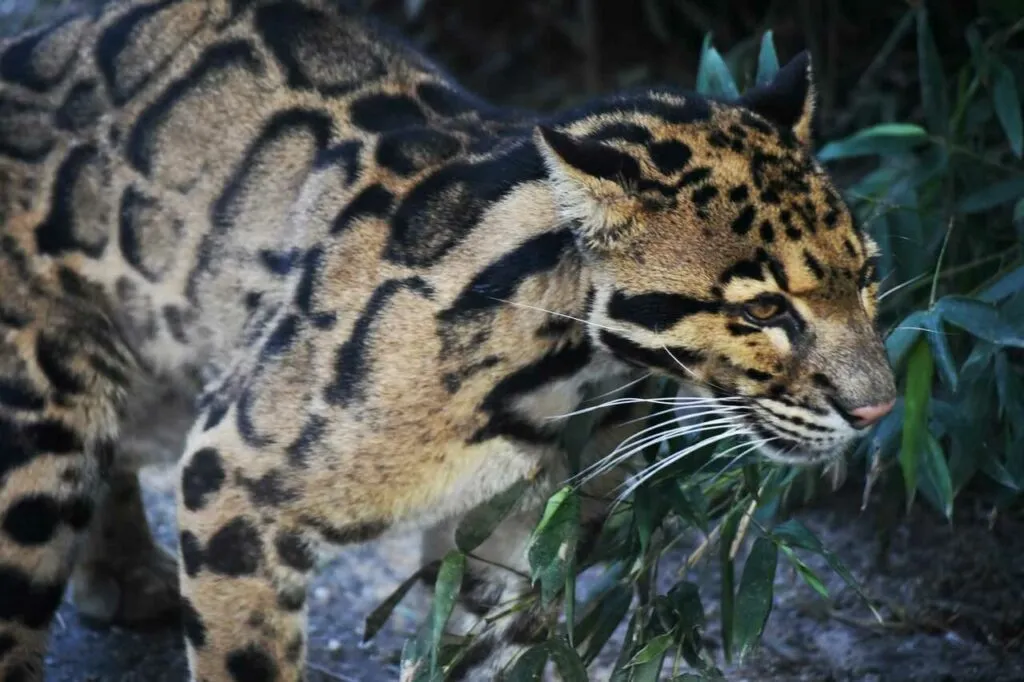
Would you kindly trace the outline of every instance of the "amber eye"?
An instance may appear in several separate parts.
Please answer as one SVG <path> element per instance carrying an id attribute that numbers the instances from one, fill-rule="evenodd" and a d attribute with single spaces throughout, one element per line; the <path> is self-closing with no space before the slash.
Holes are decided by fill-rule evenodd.
<path id="1" fill-rule="evenodd" d="M 785 315 L 788 311 L 788 305 L 784 298 L 774 296 L 761 296 L 746 303 L 743 307 L 743 314 L 750 321 L 756 324 L 762 324 L 770 322 Z"/>

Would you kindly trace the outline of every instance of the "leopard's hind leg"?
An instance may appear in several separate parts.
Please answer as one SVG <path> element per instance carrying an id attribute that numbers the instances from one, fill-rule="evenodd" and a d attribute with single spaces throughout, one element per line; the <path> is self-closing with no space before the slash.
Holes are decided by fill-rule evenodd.
<path id="1" fill-rule="evenodd" d="M 109 625 L 139 629 L 177 625 L 179 599 L 176 558 L 155 540 L 146 515 L 138 470 L 147 465 L 168 466 L 179 458 L 194 414 L 194 393 L 197 387 L 181 380 L 188 377 L 162 375 L 148 378 L 133 388 L 115 458 L 113 469 L 106 477 L 91 527 L 88 532 L 72 578 L 70 597 L 83 623 L 102 627 Z"/>
<path id="2" fill-rule="evenodd" d="M 120 414 L 136 364 L 98 296 L 69 270 L 62 269 L 53 279 L 35 274 L 9 239 L 0 244 L 0 500 L 0 679 L 30 682 L 42 679 L 42 663 L 50 622 L 60 604 L 80 546 L 94 514 L 103 475 L 110 468 L 119 427 Z"/>

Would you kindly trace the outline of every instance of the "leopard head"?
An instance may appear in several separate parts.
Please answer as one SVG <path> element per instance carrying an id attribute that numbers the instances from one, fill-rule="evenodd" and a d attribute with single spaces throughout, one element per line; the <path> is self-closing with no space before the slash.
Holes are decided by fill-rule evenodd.
<path id="1" fill-rule="evenodd" d="M 578 113 L 538 126 L 533 137 L 542 155 L 560 215 L 573 230 L 595 293 L 586 322 L 594 343 L 623 360 L 675 378 L 736 407 L 738 427 L 759 440 L 766 456 L 784 462 L 808 464 L 827 460 L 841 453 L 856 436 L 890 410 L 896 395 L 894 377 L 875 325 L 877 305 L 876 244 L 859 228 L 843 199 L 813 155 L 811 130 L 815 99 L 810 57 L 804 52 L 784 67 L 770 83 L 749 90 L 737 101 L 720 101 L 663 89 L 612 97 Z"/>

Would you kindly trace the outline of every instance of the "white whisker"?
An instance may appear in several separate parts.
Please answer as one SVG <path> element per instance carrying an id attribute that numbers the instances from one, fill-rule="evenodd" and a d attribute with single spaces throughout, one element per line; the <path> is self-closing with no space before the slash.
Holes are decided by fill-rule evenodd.
<path id="1" fill-rule="evenodd" d="M 677 407 L 687 407 L 711 405 L 721 405 L 720 410 L 733 410 L 739 408 L 745 408 L 745 406 L 732 404 L 722 404 L 716 399 L 706 399 L 680 400 L 668 398 L 635 398 L 625 397 L 604 402 L 600 404 L 575 410 L 567 413 L 547 417 L 548 420 L 566 419 L 581 414 L 625 404 L 638 404 L 669 405 Z"/>
<path id="2" fill-rule="evenodd" d="M 618 497 L 616 501 L 621 501 L 627 497 L 654 474 L 666 467 L 676 462 L 692 452 L 711 444 L 739 434 L 742 432 L 736 429 L 732 429 L 724 433 L 713 436 L 694 444 L 650 467 L 639 475 L 632 483 L 625 492 Z"/>
<path id="3" fill-rule="evenodd" d="M 639 473 L 634 487 L 638 487 L 665 468 L 677 462 L 692 452 L 708 444 L 725 438 L 734 435 L 738 435 L 742 432 L 735 430 L 714 439 L 706 439 L 695 445 L 678 452 L 673 453 Z M 746 446 L 748 443 L 745 441 L 738 446 L 734 446 L 723 452 L 729 452 L 738 447 Z"/>
<path id="4" fill-rule="evenodd" d="M 604 472 L 653 444 L 697 432 L 722 426 L 735 426 L 733 416 L 729 416 L 696 424 L 687 424 L 675 429 L 669 429 L 664 432 L 642 438 L 639 443 L 632 442 L 645 433 L 664 426 L 665 422 L 641 431 L 620 443 L 611 453 L 589 466 L 573 478 L 586 476 L 588 480 Z M 717 414 L 717 411 L 691 415 L 695 418 L 707 414 Z M 673 420 L 667 423 L 677 423 L 682 420 Z M 599 470 L 593 473 L 594 469 Z"/>
<path id="5" fill-rule="evenodd" d="M 620 328 L 604 325 L 591 321 L 580 318 L 564 313 L 553 311 L 523 303 L 495 297 L 488 297 L 493 300 L 515 306 L 533 310 L 559 317 L 561 317 L 575 321 L 585 325 L 600 329 L 617 332 L 624 335 L 628 335 L 628 330 Z"/>
<path id="6" fill-rule="evenodd" d="M 624 385 L 601 394 L 588 398 L 587 402 L 595 400 L 629 388 L 650 378 L 653 374 L 651 371 L 638 378 L 629 382 Z"/>
<path id="7" fill-rule="evenodd" d="M 771 437 L 771 438 L 759 440 L 754 442 L 747 441 L 742 445 L 751 445 L 747 449 L 743 450 L 740 454 L 730 460 L 730 462 L 720 471 L 712 477 L 708 484 L 711 485 L 726 471 L 735 463 L 751 452 L 756 450 L 773 441 L 778 439 L 778 437 Z M 725 454 L 729 452 L 734 448 L 729 449 L 711 459 L 714 461 L 724 458 Z"/>

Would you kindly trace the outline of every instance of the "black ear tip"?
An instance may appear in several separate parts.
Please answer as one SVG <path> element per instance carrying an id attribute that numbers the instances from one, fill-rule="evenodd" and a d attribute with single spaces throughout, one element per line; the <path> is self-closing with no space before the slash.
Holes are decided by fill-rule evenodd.
<path id="1" fill-rule="evenodd" d="M 572 139 L 567 135 L 551 127 L 539 123 L 536 127 L 540 136 L 547 145 L 553 150 L 560 155 L 564 155 L 573 146 Z"/>
<path id="2" fill-rule="evenodd" d="M 804 49 L 793 57 L 790 60 L 780 71 L 780 75 L 785 72 L 787 78 L 797 78 L 808 79 L 812 65 L 812 58 L 809 50 Z"/>
<path id="3" fill-rule="evenodd" d="M 551 144 L 553 140 L 557 140 L 565 136 L 564 135 L 548 125 L 542 124 L 536 124 L 536 132 L 549 144 Z"/>

